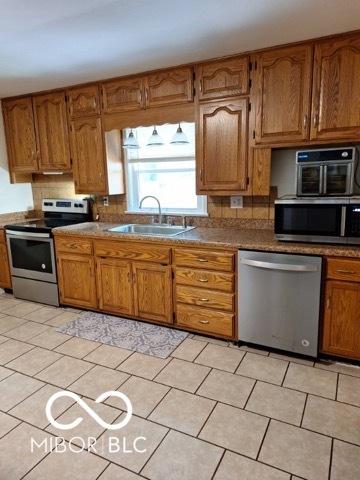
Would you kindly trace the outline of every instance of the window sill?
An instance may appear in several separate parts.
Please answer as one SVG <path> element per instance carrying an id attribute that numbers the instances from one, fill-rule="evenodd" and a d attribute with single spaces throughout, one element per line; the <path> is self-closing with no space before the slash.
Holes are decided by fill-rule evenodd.
<path id="1" fill-rule="evenodd" d="M 183 213 L 167 211 L 162 211 L 162 215 L 165 216 L 182 217 L 186 216 L 187 217 L 209 217 L 209 213 L 197 212 L 185 212 Z M 136 215 L 142 215 L 142 216 L 146 215 L 151 216 L 158 215 L 158 210 L 150 211 L 152 212 L 147 212 L 136 210 L 127 210 L 123 213 L 127 214 Z"/>

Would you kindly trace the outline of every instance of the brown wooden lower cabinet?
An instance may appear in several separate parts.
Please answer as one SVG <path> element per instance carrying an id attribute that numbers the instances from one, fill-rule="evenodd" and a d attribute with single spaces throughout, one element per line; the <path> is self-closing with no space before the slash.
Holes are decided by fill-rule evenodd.
<path id="1" fill-rule="evenodd" d="M 325 292 L 324 319 L 322 350 L 325 353 L 337 355 L 356 359 L 360 359 L 360 283 L 344 281 L 331 280 L 327 280 Z"/>
<path id="2" fill-rule="evenodd" d="M 142 262 L 134 262 L 132 266 L 134 279 L 134 292 L 135 316 L 147 319 L 169 323 L 173 323 L 172 306 L 172 284 L 171 267 L 167 266 Z"/>
<path id="3" fill-rule="evenodd" d="M 97 279 L 97 283 L 99 302 L 99 309 L 120 314 L 130 315 L 134 313 L 133 302 L 132 276 L 131 263 L 128 261 L 109 258 L 96 258 Z"/>
<path id="4" fill-rule="evenodd" d="M 10 273 L 8 257 L 6 243 L 0 243 L 0 287 L 2 288 L 6 288 L 10 289 L 12 288 L 11 277 Z"/>
<path id="5" fill-rule="evenodd" d="M 60 298 L 61 302 L 65 304 L 90 308 L 97 308 L 97 303 L 95 269 L 95 259 L 91 256 L 86 255 L 68 254 L 59 253 L 57 257 L 58 280 L 59 284 Z"/>

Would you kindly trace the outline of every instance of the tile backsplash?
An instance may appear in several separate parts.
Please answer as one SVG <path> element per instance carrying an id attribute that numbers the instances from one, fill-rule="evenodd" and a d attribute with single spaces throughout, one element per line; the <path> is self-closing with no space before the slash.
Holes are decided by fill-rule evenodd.
<path id="1" fill-rule="evenodd" d="M 42 201 L 43 198 L 83 198 L 85 195 L 76 195 L 72 174 L 54 175 L 39 175 L 34 174 L 33 177 L 32 189 L 34 206 L 34 210 L 38 212 L 41 211 Z"/>

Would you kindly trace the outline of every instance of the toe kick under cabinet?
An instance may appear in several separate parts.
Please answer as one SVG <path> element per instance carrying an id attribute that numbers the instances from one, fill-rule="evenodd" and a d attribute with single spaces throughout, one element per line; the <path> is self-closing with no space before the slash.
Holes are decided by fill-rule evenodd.
<path id="1" fill-rule="evenodd" d="M 149 242 L 95 238 L 56 235 L 55 240 L 59 283 L 60 299 L 63 304 L 121 315 L 164 324 L 172 324 L 180 328 L 223 338 L 234 338 L 236 334 L 235 289 L 235 252 L 223 250 L 175 247 L 164 243 L 158 244 Z"/>

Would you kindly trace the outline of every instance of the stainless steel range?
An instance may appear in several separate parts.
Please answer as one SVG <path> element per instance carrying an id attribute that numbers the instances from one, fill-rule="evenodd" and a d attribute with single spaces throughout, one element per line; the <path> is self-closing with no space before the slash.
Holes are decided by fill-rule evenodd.
<path id="1" fill-rule="evenodd" d="M 44 218 L 40 220 L 29 221 L 5 226 L 12 278 L 13 292 L 15 297 L 43 303 L 50 305 L 58 306 L 59 302 L 54 244 L 52 233 L 52 228 L 90 221 L 92 221 L 88 200 L 44 199 L 42 203 L 42 210 L 44 214 Z"/>

